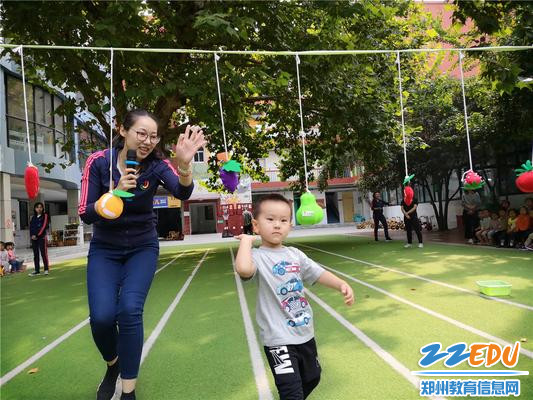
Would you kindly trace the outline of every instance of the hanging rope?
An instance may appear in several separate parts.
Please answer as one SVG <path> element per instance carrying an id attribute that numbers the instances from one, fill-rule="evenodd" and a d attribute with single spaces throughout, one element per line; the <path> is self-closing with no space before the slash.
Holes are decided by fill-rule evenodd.
<path id="1" fill-rule="evenodd" d="M 466 131 L 467 139 L 468 154 L 469 158 L 470 171 L 473 171 L 472 157 L 471 152 L 471 148 L 469 130 L 467 110 L 465 90 L 464 80 L 463 67 L 462 60 L 464 56 L 462 52 L 463 51 L 459 51 L 459 61 L 460 73 L 462 93 L 464 110 L 465 127 Z"/>
<path id="2" fill-rule="evenodd" d="M 402 83 L 401 70 L 400 53 L 398 50 L 397 55 L 396 62 L 398 69 L 399 88 L 400 98 L 401 118 L 401 122 L 403 142 L 404 157 L 405 171 L 405 178 L 409 178 L 407 158 L 406 140 L 405 127 L 404 117 L 403 94 Z"/>
<path id="3" fill-rule="evenodd" d="M 14 52 L 20 53 L 21 63 L 22 80 L 23 86 L 23 95 L 24 105 L 25 117 L 26 133 L 28 148 L 28 154 L 29 164 L 32 164 L 31 151 L 31 146 L 29 130 L 28 110 L 27 103 L 27 93 L 26 88 L 25 71 L 24 62 L 23 47 L 22 45 L 14 49 Z"/>
<path id="4" fill-rule="evenodd" d="M 391 49 L 375 50 L 321 50 L 299 51 L 279 51 L 245 50 L 219 50 L 215 51 L 211 50 L 168 48 L 127 47 L 115 48 L 113 50 L 124 52 L 170 53 L 193 54 L 212 54 L 216 53 L 223 54 L 258 55 L 273 56 L 310 55 L 346 55 L 369 54 L 378 54 L 397 53 L 398 51 L 402 53 L 427 53 L 442 52 L 465 51 L 481 52 L 490 51 L 524 51 L 533 50 L 533 45 L 527 45 L 525 46 L 493 46 L 466 48 L 422 48 L 395 50 Z M 34 45 L 25 45 L 26 48 L 52 49 L 63 50 L 109 51 L 111 48 L 107 47 L 85 46 Z M 21 46 L 17 44 L 12 44 L 0 43 L 0 48 L 15 48 Z"/>
<path id="5" fill-rule="evenodd" d="M 297 78 L 298 92 L 300 123 L 300 136 L 302 140 L 303 155 L 304 163 L 305 183 L 306 191 L 308 191 L 308 173 L 307 168 L 306 151 L 305 147 L 306 133 L 304 130 L 303 117 L 302 101 L 300 81 L 299 67 L 300 61 L 298 54 L 295 55 Z"/>
<path id="6" fill-rule="evenodd" d="M 217 53 L 214 53 L 215 70 L 216 74 L 216 81 L 217 85 L 218 97 L 220 112 L 221 121 L 224 143 L 224 147 L 226 155 L 229 157 L 227 148 L 227 144 L 224 119 L 222 102 L 221 97 L 221 93 L 219 77 L 218 68 L 218 61 L 220 58 Z"/>
<path id="7" fill-rule="evenodd" d="M 114 95 L 113 90 L 113 65 L 114 51 L 112 47 L 110 50 L 110 104 L 109 115 L 110 137 L 110 172 L 109 170 L 110 178 L 109 189 L 111 193 L 113 190 L 113 118 L 112 114 L 113 106 L 113 99 Z"/>

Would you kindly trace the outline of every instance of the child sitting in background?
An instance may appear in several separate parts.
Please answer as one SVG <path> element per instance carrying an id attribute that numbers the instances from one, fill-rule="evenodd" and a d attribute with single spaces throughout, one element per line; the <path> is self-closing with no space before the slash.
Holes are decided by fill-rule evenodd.
<path id="1" fill-rule="evenodd" d="M 500 218 L 498 213 L 492 211 L 491 215 L 491 219 L 489 225 L 489 229 L 487 235 L 487 239 L 490 244 L 497 244 L 499 241 L 499 236 L 505 232 L 505 226 L 504 221 Z M 501 211 L 504 215 L 504 210 L 500 210 Z"/>
<path id="2" fill-rule="evenodd" d="M 5 248 L 5 243 L 1 241 L 0 242 L 0 275 L 4 276 L 3 275 L 10 272 L 10 268 L 7 250 Z"/>
<path id="3" fill-rule="evenodd" d="M 533 233 L 530 233 L 524 244 L 524 249 L 528 250 L 533 251 Z"/>
<path id="4" fill-rule="evenodd" d="M 8 242 L 7 244 L 6 242 L 6 247 L 8 255 L 8 263 L 10 264 L 11 268 L 11 272 L 19 272 L 22 270 L 23 262 L 19 260 L 17 260 L 16 254 L 14 248 L 14 243 L 12 242 Z"/>
<path id="5" fill-rule="evenodd" d="M 521 247 L 528 236 L 530 232 L 530 217 L 527 209 L 524 205 L 520 209 L 520 214 L 516 217 L 515 229 L 512 234 L 510 243 L 510 247 L 514 247 L 515 244 Z"/>
<path id="6" fill-rule="evenodd" d="M 507 224 L 506 233 L 500 240 L 500 246 L 503 247 L 508 243 L 512 248 L 514 245 L 514 243 L 511 245 L 511 242 L 513 234 L 516 228 L 516 223 L 517 215 L 516 210 L 512 209 L 511 208 L 508 212 Z"/>
<path id="7" fill-rule="evenodd" d="M 479 211 L 480 226 L 475 230 L 475 235 L 478 241 L 482 244 L 489 244 L 487 235 L 490 229 L 490 224 L 491 220 L 488 210 L 483 209 Z"/>

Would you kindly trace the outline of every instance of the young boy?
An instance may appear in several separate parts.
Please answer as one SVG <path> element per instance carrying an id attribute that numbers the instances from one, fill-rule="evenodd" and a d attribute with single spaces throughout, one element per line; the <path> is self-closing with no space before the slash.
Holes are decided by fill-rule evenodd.
<path id="1" fill-rule="evenodd" d="M 304 400 L 319 383 L 321 372 L 314 335 L 312 310 L 304 295 L 303 281 L 309 284 L 320 283 L 341 292 L 347 305 L 352 305 L 354 301 L 353 291 L 347 283 L 321 267 L 296 248 L 283 246 L 283 241 L 290 232 L 292 225 L 292 208 L 290 202 L 279 194 L 270 194 L 261 198 L 254 204 L 253 217 L 253 229 L 263 240 L 260 248 L 252 248 L 253 241 L 258 236 L 239 235 L 240 244 L 236 260 L 236 271 L 243 280 L 256 278 L 258 282 L 256 317 L 267 358 L 270 365 L 281 400 Z"/>

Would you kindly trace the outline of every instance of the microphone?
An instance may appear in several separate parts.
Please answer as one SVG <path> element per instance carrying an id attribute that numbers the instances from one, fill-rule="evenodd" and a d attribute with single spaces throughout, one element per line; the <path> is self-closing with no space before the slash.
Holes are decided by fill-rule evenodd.
<path id="1" fill-rule="evenodd" d="M 127 151 L 127 154 L 125 163 L 127 168 L 135 168 L 135 167 L 140 164 L 137 162 L 136 151 L 131 149 Z"/>
<path id="2" fill-rule="evenodd" d="M 140 164 L 139 163 L 138 161 L 137 163 L 136 150 L 131 149 L 127 151 L 127 152 L 125 164 L 126 164 L 126 168 L 137 168 L 135 167 Z M 133 201 L 131 200 L 133 199 L 129 198 L 125 200 L 128 201 Z M 133 192 L 134 190 L 133 188 L 129 190 L 129 192 Z"/>

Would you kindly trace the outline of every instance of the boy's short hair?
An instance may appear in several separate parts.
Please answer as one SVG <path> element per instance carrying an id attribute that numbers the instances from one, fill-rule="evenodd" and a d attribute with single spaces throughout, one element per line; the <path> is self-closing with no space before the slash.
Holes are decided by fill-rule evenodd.
<path id="1" fill-rule="evenodd" d="M 257 219 L 260 214 L 261 208 L 262 203 L 269 201 L 283 202 L 289 206 L 291 217 L 292 219 L 292 206 L 291 202 L 281 195 L 276 193 L 272 193 L 270 194 L 264 195 L 254 202 L 253 206 L 253 210 L 252 214 L 254 219 Z"/>

